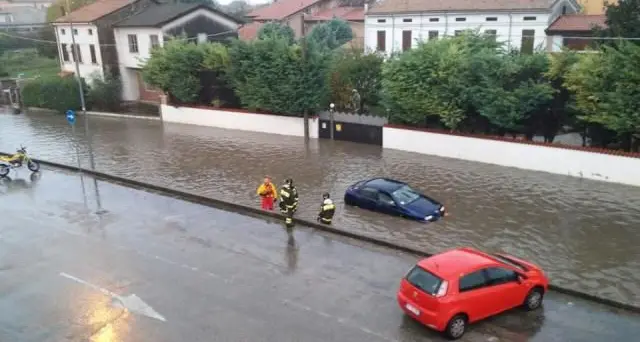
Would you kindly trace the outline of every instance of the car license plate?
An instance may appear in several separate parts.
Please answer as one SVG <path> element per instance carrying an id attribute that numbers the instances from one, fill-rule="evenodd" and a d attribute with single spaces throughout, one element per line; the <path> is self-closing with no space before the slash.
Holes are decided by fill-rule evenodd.
<path id="1" fill-rule="evenodd" d="M 416 308 L 413 306 L 409 304 L 406 304 L 405 308 L 417 316 L 421 315 L 420 314 L 420 311 Z"/>

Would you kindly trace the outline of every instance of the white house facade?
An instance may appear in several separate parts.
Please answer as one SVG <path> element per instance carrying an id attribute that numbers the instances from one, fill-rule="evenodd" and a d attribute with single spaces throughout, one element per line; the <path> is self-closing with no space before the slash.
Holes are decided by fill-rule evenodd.
<path id="1" fill-rule="evenodd" d="M 137 101 L 158 102 L 161 92 L 145 83 L 141 75 L 141 70 L 150 56 L 153 48 L 164 45 L 164 41 L 170 37 L 184 36 L 184 38 L 197 43 L 218 40 L 222 41 L 228 37 L 237 36 L 239 22 L 235 19 L 206 5 L 194 4 L 169 3 L 155 5 L 114 25 L 114 33 L 119 64 L 119 70 L 122 83 L 123 101 Z"/>
<path id="2" fill-rule="evenodd" d="M 122 83 L 123 101 L 135 101 L 140 99 L 141 95 L 140 82 L 141 82 L 139 70 L 145 65 L 146 61 L 151 55 L 151 50 L 164 44 L 163 30 L 159 28 L 129 27 L 114 28 L 115 39 L 119 63 L 120 76 Z M 155 91 L 144 84 L 142 90 Z"/>
<path id="3" fill-rule="evenodd" d="M 89 83 L 96 77 L 104 78 L 103 62 L 101 52 L 97 26 L 90 24 L 76 24 L 70 25 L 66 23 L 55 23 L 55 28 L 60 64 L 62 72 L 75 73 L 76 71 L 74 61 L 78 61 L 80 73 Z M 76 49 L 72 48 L 75 40 Z M 76 50 L 78 51 L 77 57 Z"/>
<path id="4" fill-rule="evenodd" d="M 578 12 L 579 6 L 575 0 L 533 0 L 529 1 L 507 0 L 489 0 L 483 1 L 461 0 L 452 0 L 448 2 L 411 0 L 383 0 L 365 11 L 365 47 L 367 51 L 380 51 L 388 55 L 415 47 L 419 41 L 423 41 L 460 34 L 466 30 L 474 30 L 496 37 L 497 41 L 504 42 L 507 47 L 524 51 L 547 48 L 547 40 L 545 31 L 559 16 Z"/>

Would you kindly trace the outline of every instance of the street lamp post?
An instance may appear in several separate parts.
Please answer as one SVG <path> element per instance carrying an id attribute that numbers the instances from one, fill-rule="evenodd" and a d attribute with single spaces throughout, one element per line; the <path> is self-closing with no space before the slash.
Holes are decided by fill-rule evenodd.
<path id="1" fill-rule="evenodd" d="M 86 111 L 86 106 L 85 99 L 80 72 L 79 63 L 80 50 L 78 45 L 76 43 L 75 39 L 73 22 L 70 17 L 69 24 L 70 28 L 70 32 L 72 39 L 72 48 L 74 52 L 73 56 L 74 60 L 76 78 L 78 85 L 79 95 L 81 103 L 83 117 L 84 121 L 85 133 L 88 142 L 89 154 L 91 169 L 95 171 L 95 162 L 93 156 L 92 144 L 91 137 L 89 130 L 89 122 Z M 67 12 L 68 16 L 71 12 L 69 0 L 66 0 Z"/>
<path id="2" fill-rule="evenodd" d="M 330 139 L 333 140 L 334 140 L 334 111 L 335 105 L 336 104 L 332 103 L 330 105 Z"/>

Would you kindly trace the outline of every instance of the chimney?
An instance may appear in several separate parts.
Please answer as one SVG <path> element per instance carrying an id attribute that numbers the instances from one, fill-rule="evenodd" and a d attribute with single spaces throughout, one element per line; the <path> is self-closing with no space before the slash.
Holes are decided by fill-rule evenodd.
<path id="1" fill-rule="evenodd" d="M 368 3 L 365 3 L 364 5 L 364 9 L 365 15 L 368 11 L 368 7 L 369 7 Z"/>

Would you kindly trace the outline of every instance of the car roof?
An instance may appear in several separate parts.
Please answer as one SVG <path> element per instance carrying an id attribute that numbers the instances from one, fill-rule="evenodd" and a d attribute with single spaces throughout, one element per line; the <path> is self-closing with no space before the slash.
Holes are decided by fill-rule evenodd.
<path id="1" fill-rule="evenodd" d="M 385 191 L 390 193 L 407 184 L 406 183 L 386 178 L 376 178 L 366 181 L 365 186 L 376 188 L 374 189 Z"/>
<path id="2" fill-rule="evenodd" d="M 481 268 L 492 266 L 499 263 L 486 253 L 469 247 L 462 247 L 443 252 L 421 260 L 418 263 L 419 266 L 443 278 L 448 278 L 460 276 L 469 273 L 474 270 Z"/>

